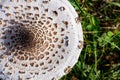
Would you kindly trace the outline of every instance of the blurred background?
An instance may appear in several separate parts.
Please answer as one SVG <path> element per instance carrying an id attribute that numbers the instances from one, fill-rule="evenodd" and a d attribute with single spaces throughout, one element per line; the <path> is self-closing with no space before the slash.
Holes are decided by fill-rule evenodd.
<path id="1" fill-rule="evenodd" d="M 78 13 L 80 21 L 81 21 L 83 30 L 84 38 L 84 47 L 77 63 L 74 67 L 69 74 L 65 75 L 62 79 L 59 80 L 120 80 L 120 0 L 69 0 L 70 2 L 74 7 Z"/>

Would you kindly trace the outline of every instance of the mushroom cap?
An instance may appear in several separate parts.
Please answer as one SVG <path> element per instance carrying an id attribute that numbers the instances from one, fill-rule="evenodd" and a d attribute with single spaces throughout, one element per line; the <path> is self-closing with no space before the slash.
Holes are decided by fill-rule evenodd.
<path id="1" fill-rule="evenodd" d="M 53 80 L 61 78 L 64 75 L 70 71 L 73 66 L 74 66 L 78 59 L 83 45 L 83 35 L 81 25 L 76 12 L 69 2 L 67 1 L 69 0 L 1 0 L 0 5 L 0 77 L 4 80 Z"/>

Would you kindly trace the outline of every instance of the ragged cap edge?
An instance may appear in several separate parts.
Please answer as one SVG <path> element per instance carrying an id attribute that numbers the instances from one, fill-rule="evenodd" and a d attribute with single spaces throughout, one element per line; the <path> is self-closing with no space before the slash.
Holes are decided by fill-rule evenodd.
<path id="1" fill-rule="evenodd" d="M 74 42 L 76 42 L 74 46 L 71 46 L 72 48 L 71 52 L 70 50 L 70 55 L 67 60 L 63 65 L 64 66 L 60 66 L 60 70 L 55 73 L 58 73 L 56 79 L 58 79 L 62 77 L 63 75 L 68 74 L 62 70 L 64 70 L 68 68 L 69 66 L 70 68 L 71 69 L 77 62 L 83 47 L 83 33 L 81 23 L 78 21 L 76 21 L 76 24 L 74 26 L 74 30 L 73 30 L 75 33 L 75 35 L 74 35 L 76 39 L 76 41 Z M 73 7 L 74 6 L 70 6 L 72 5 L 67 1 L 69 0 L 59 0 L 68 7 L 71 15 L 71 17 L 78 18 L 78 17 L 77 13 Z M 79 44 L 81 46 L 79 49 Z M 72 37 L 72 34 L 71 35 Z"/>

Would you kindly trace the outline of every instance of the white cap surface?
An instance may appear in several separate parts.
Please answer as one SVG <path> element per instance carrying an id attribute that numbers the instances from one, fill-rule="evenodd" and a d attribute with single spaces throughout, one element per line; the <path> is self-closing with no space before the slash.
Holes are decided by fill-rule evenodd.
<path id="1" fill-rule="evenodd" d="M 64 75 L 69 72 L 70 69 L 74 66 L 78 59 L 83 45 L 83 35 L 82 28 L 80 22 L 76 19 L 78 19 L 78 16 L 76 12 L 72 6 L 68 1 L 69 0 L 1 0 L 0 5 L 0 77 L 4 80 L 57 80 L 61 78 Z"/>

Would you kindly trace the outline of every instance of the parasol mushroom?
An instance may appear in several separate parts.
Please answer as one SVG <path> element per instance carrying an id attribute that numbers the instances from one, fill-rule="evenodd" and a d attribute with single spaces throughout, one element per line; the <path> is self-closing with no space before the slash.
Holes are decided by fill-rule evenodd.
<path id="1" fill-rule="evenodd" d="M 74 9 L 68 1 L 69 0 L 1 0 L 0 5 L 0 78 L 3 80 L 57 80 L 70 71 L 70 69 L 74 66 L 78 59 L 83 45 L 83 38 L 81 25 L 79 21 L 78 20 L 78 16 Z"/>

